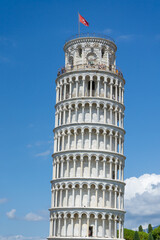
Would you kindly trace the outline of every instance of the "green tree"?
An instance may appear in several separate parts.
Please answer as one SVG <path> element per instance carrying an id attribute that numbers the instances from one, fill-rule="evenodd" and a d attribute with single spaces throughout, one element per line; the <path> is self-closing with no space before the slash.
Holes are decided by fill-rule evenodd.
<path id="1" fill-rule="evenodd" d="M 151 231 L 149 234 L 148 240 L 153 240 L 153 237 Z"/>
<path id="2" fill-rule="evenodd" d="M 127 240 L 133 240 L 134 238 L 135 231 L 128 229 L 124 228 L 124 239 Z M 140 240 L 148 240 L 148 233 L 144 232 L 138 232 L 138 233 Z"/>
<path id="3" fill-rule="evenodd" d="M 140 239 L 139 235 L 137 231 L 135 231 L 133 240 L 140 240 Z"/>
<path id="4" fill-rule="evenodd" d="M 138 232 L 139 234 L 140 240 L 148 240 L 148 233 L 144 232 Z"/>
<path id="5" fill-rule="evenodd" d="M 160 238 L 160 226 L 156 228 L 152 231 L 152 235 L 155 240 L 159 240 Z"/>
<path id="6" fill-rule="evenodd" d="M 148 227 L 148 233 L 151 233 L 153 229 L 151 224 L 149 224 Z"/>
<path id="7" fill-rule="evenodd" d="M 143 232 L 143 228 L 141 224 L 138 229 L 139 232 Z"/>

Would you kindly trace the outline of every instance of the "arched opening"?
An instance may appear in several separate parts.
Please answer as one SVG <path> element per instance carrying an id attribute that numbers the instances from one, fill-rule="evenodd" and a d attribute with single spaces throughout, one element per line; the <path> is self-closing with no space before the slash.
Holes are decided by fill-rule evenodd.
<path id="1" fill-rule="evenodd" d="M 104 57 L 105 49 L 103 47 L 101 50 L 101 57 L 103 58 Z"/>
<path id="2" fill-rule="evenodd" d="M 82 57 L 82 48 L 80 46 L 78 49 L 78 56 L 81 57 Z"/>
<path id="3" fill-rule="evenodd" d="M 96 81 L 88 81 L 88 91 L 89 95 L 94 96 L 96 87 L 95 82 Z"/>
<path id="4" fill-rule="evenodd" d="M 70 56 L 69 59 L 69 63 L 71 66 L 72 68 L 73 66 L 73 62 L 74 64 L 73 57 L 74 56 Z"/>

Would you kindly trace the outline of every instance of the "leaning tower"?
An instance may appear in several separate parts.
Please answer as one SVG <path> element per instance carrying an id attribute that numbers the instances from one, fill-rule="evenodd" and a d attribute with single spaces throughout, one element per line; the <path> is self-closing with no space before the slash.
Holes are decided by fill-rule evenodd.
<path id="1" fill-rule="evenodd" d="M 86 238 L 107 239 L 124 239 L 124 185 L 124 174 L 125 158 L 123 149 L 124 147 L 124 136 L 125 132 L 123 127 L 124 111 L 125 108 L 123 103 L 124 87 L 125 81 L 121 72 L 117 68 L 115 55 L 117 48 L 113 40 L 107 37 L 94 34 L 82 34 L 73 37 L 66 42 L 64 46 L 65 58 L 65 66 L 58 71 L 56 82 L 56 93 L 54 141 L 53 166 L 53 177 L 51 181 L 51 189 L 52 195 L 50 213 L 50 233 L 48 239 L 82 239 Z"/>

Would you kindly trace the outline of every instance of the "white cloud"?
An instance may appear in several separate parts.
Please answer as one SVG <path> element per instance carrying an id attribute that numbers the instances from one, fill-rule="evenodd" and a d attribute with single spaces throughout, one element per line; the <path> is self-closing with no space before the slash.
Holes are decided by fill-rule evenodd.
<path id="1" fill-rule="evenodd" d="M 16 209 L 12 209 L 11 211 L 6 213 L 6 214 L 9 219 L 13 219 L 17 216 L 15 216 Z"/>
<path id="2" fill-rule="evenodd" d="M 129 41 L 134 39 L 135 37 L 135 35 L 133 34 L 127 34 L 125 35 L 121 35 L 117 37 L 117 41 Z"/>
<path id="3" fill-rule="evenodd" d="M 31 212 L 27 214 L 24 218 L 25 220 L 30 221 L 41 221 L 45 219 L 41 216 Z"/>
<path id="4" fill-rule="evenodd" d="M 46 150 L 46 151 L 39 153 L 34 156 L 39 157 L 43 157 L 48 156 L 52 153 L 51 152 L 50 150 Z"/>
<path id="5" fill-rule="evenodd" d="M 46 240 L 46 238 L 38 237 L 26 237 L 22 235 L 16 235 L 12 236 L 0 236 L 0 240 Z"/>
<path id="6" fill-rule="evenodd" d="M 114 31 L 112 29 L 108 28 L 106 29 L 105 29 L 101 32 L 104 34 L 110 34 Z"/>
<path id="7" fill-rule="evenodd" d="M 6 203 L 8 200 L 5 198 L 0 198 L 0 204 Z"/>
<path id="8" fill-rule="evenodd" d="M 158 225 L 160 222 L 160 175 L 152 174 L 144 174 L 138 178 L 134 177 L 125 180 L 126 184 L 125 195 L 125 210 L 127 211 L 126 218 L 126 223 L 127 227 L 134 228 L 141 224 L 146 227 L 148 223 L 152 223 L 152 225 Z"/>

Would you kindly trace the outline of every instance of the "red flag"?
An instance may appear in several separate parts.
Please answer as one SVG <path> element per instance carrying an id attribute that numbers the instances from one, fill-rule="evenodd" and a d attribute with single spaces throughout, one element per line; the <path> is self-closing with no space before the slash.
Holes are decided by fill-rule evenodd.
<path id="1" fill-rule="evenodd" d="M 89 24 L 79 13 L 79 21 L 86 26 L 89 26 Z"/>

